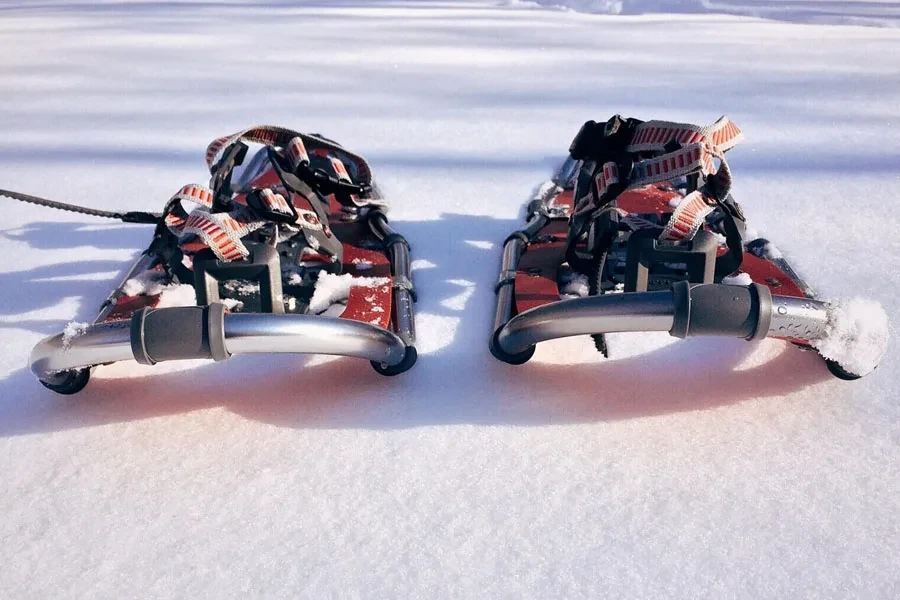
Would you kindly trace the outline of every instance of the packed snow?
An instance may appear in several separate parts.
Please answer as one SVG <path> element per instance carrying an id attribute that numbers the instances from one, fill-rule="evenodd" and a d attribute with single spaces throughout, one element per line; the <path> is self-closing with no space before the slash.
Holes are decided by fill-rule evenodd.
<path id="1" fill-rule="evenodd" d="M 61 398 L 37 384 L 26 365 L 31 346 L 74 321 L 87 323 L 151 238 L 151 230 L 1 199 L 0 265 L 0 597 L 19 598 L 855 598 L 888 599 L 900 597 L 900 392 L 896 335 L 876 371 L 851 384 L 833 378 L 818 355 L 776 340 L 687 339 L 658 334 L 610 334 L 610 360 L 602 359 L 587 336 L 540 344 L 532 362 L 515 368 L 495 361 L 487 350 L 503 239 L 523 223 L 523 205 L 555 169 L 582 123 L 614 114 L 707 124 L 725 113 L 743 129 L 747 140 L 728 154 L 737 198 L 750 218 L 825 299 L 864 297 L 881 304 L 894 321 L 900 312 L 900 222 L 896 210 L 900 189 L 900 29 L 816 24 L 817 18 L 636 10 L 618 16 L 476 0 L 142 1 L 11 0 L 0 4 L 0 187 L 115 210 L 160 210 L 174 189 L 205 176 L 204 149 L 212 139 L 261 122 L 325 134 L 368 158 L 390 203 L 391 225 L 411 242 L 416 290 L 418 365 L 405 375 L 382 378 L 362 359 L 280 355 L 238 356 L 223 362 L 122 363 L 98 368 L 82 394 Z M 815 5 L 855 16 L 895 10 L 896 2 L 821 1 Z"/>

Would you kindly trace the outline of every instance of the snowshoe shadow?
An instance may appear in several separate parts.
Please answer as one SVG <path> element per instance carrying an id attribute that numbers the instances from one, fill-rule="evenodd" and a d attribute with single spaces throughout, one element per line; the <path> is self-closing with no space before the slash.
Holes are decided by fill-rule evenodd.
<path id="1" fill-rule="evenodd" d="M 138 255 L 135 245 L 136 234 L 149 240 L 151 233 L 145 225 L 142 230 L 128 225 L 96 225 L 77 222 L 33 222 L 17 228 L 0 231 L 0 236 L 12 241 L 27 243 L 33 250 L 72 250 L 71 255 L 78 256 L 78 248 L 86 247 L 112 251 L 119 257 L 126 253 L 131 255 L 130 260 L 92 259 L 76 260 L 40 266 L 21 271 L 0 272 L 0 289 L 2 296 L 0 307 L 0 329 L 24 329 L 44 335 L 59 333 L 67 320 L 41 318 L 40 312 L 67 300 L 78 303 L 74 320 L 89 321 L 93 319 L 101 302 L 124 275 Z"/>

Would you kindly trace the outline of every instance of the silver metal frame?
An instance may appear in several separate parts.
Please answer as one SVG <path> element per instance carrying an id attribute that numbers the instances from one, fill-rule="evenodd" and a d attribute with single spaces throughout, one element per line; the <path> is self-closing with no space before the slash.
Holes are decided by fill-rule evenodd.
<path id="1" fill-rule="evenodd" d="M 501 327 L 497 336 L 497 342 L 502 350 L 512 355 L 523 353 L 536 344 L 548 340 L 579 335 L 634 331 L 669 331 L 674 325 L 675 306 L 672 293 L 666 291 L 595 296 L 558 301 L 526 311 L 514 317 Z"/>
<path id="2" fill-rule="evenodd" d="M 337 355 L 362 358 L 392 366 L 400 363 L 404 357 L 406 348 L 402 339 L 394 333 L 367 323 L 337 318 L 308 315 L 261 314 L 226 314 L 224 318 L 225 347 L 229 354 L 287 353 L 308 353 Z M 123 321 L 90 325 L 84 332 L 67 339 L 63 333 L 48 337 L 35 345 L 30 358 L 30 369 L 42 381 L 59 372 L 134 359 L 131 343 L 131 320 Z"/>

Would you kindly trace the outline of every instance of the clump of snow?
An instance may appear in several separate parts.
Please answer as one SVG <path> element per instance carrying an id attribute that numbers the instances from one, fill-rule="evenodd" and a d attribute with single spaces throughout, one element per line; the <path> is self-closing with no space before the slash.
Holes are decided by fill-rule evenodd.
<path id="1" fill-rule="evenodd" d="M 532 200 L 542 200 L 552 194 L 557 193 L 560 189 L 554 181 L 550 180 L 546 180 L 537 187 L 532 195 Z"/>
<path id="2" fill-rule="evenodd" d="M 889 338 L 889 319 L 884 309 L 878 302 L 860 298 L 831 303 L 828 308 L 829 318 L 826 336 L 811 343 L 823 357 L 833 360 L 846 370 L 854 374 L 862 376 L 874 370 L 886 352 Z"/>
<path id="3" fill-rule="evenodd" d="M 726 276 L 722 278 L 722 283 L 728 285 L 747 286 L 753 283 L 752 279 L 748 273 L 741 272 L 734 275 Z"/>
<path id="4" fill-rule="evenodd" d="M 77 322 L 74 321 L 67 323 L 63 331 L 62 342 L 63 349 L 68 349 L 74 339 L 85 333 L 90 326 L 90 324 L 85 322 Z"/>
<path id="5" fill-rule="evenodd" d="M 122 288 L 124 293 L 129 296 L 137 296 L 142 295 L 151 296 L 160 294 L 166 287 L 169 283 L 164 271 L 155 270 L 147 270 L 126 281 Z"/>
<path id="6" fill-rule="evenodd" d="M 563 281 L 563 285 L 560 290 L 561 294 L 569 295 L 577 297 L 586 297 L 589 293 L 588 276 L 573 273 L 570 277 Z"/>
<path id="7" fill-rule="evenodd" d="M 196 306 L 196 294 L 193 285 L 181 284 L 179 285 L 172 285 L 165 288 L 162 292 L 156 305 L 156 308 L 161 308 L 183 306 Z"/>
<path id="8" fill-rule="evenodd" d="M 673 208 L 676 208 L 682 204 L 684 200 L 684 197 L 680 196 L 675 196 L 668 201 L 668 205 Z"/>
<path id="9" fill-rule="evenodd" d="M 160 296 L 155 307 L 162 308 L 176 306 L 196 306 L 196 295 L 193 286 L 186 284 L 180 285 L 170 283 L 164 272 L 156 270 L 148 270 L 126 281 L 122 288 L 124 293 L 130 296 L 144 295 L 149 296 Z"/>
<path id="10" fill-rule="evenodd" d="M 577 273 L 566 264 L 562 264 L 558 271 L 558 285 L 561 299 L 569 299 L 579 297 L 585 297 L 589 295 L 589 284 L 587 276 Z"/>
<path id="11" fill-rule="evenodd" d="M 763 257 L 769 259 L 778 259 L 783 258 L 783 255 L 779 249 L 772 242 L 768 242 L 763 249 Z"/>
<path id="12" fill-rule="evenodd" d="M 354 277 L 349 274 L 337 275 L 324 272 L 320 272 L 317 279 L 314 292 L 309 304 L 309 314 L 319 314 L 325 312 L 329 307 L 337 303 L 344 302 L 349 298 L 350 288 L 355 287 L 365 287 L 370 288 L 388 284 L 390 279 L 381 277 L 376 278 L 368 277 Z"/>
<path id="13" fill-rule="evenodd" d="M 225 298 L 221 299 L 221 303 L 225 306 L 228 311 L 232 312 L 236 312 L 242 310 L 245 304 L 242 301 L 231 298 Z"/>

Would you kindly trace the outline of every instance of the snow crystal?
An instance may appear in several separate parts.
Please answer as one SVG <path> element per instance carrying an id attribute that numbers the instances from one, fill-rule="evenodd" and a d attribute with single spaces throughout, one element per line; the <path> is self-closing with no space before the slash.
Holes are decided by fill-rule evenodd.
<path id="1" fill-rule="evenodd" d="M 224 283 L 223 287 L 228 291 L 241 295 L 251 295 L 260 292 L 260 286 L 258 282 L 253 282 L 246 280 L 229 280 Z"/>
<path id="2" fill-rule="evenodd" d="M 74 321 L 67 323 L 63 331 L 62 340 L 62 345 L 64 349 L 68 349 L 74 339 L 85 333 L 90 326 L 90 324 L 85 322 L 77 322 Z"/>
<path id="3" fill-rule="evenodd" d="M 331 305 L 348 299 L 351 287 L 365 287 L 370 288 L 389 283 L 389 278 L 354 277 L 349 274 L 338 275 L 322 272 L 318 276 L 314 292 L 309 305 L 309 313 L 314 314 L 322 313 Z"/>
<path id="4" fill-rule="evenodd" d="M 749 274 L 744 272 L 740 272 L 739 274 L 727 276 L 722 278 L 722 283 L 726 285 L 731 285 L 746 286 L 751 285 L 753 281 Z"/>
<path id="5" fill-rule="evenodd" d="M 144 271 L 132 278 L 126 281 L 122 288 L 124 293 L 129 296 L 134 296 L 143 295 L 152 296 L 160 294 L 169 283 L 165 273 L 161 271 L 153 269 Z"/>
<path id="6" fill-rule="evenodd" d="M 359 271 L 368 270 L 372 268 L 373 264 L 369 260 L 357 258 L 354 258 L 351 262 L 356 268 Z"/>
<path id="7" fill-rule="evenodd" d="M 835 361 L 848 371 L 857 375 L 865 375 L 874 370 L 886 352 L 889 338 L 889 320 L 886 312 L 880 304 L 871 300 L 859 298 L 831 303 L 828 308 L 829 318 L 826 336 L 811 343 L 822 356 Z"/>

